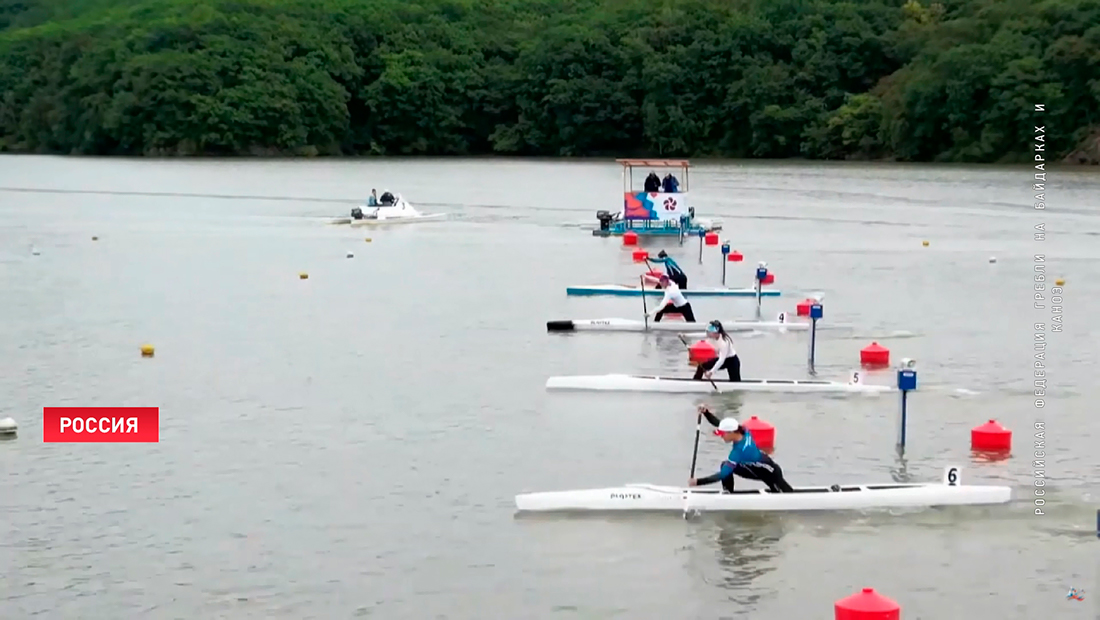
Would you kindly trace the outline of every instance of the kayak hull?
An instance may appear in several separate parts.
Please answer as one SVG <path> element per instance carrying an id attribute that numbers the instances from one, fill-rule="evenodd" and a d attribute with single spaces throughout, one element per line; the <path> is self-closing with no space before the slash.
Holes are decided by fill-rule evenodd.
<path id="1" fill-rule="evenodd" d="M 642 392 L 696 394 L 738 392 L 828 393 L 877 393 L 891 391 L 890 386 L 817 380 L 745 379 L 739 382 L 731 382 L 726 379 L 696 380 L 689 378 L 648 376 L 617 374 L 549 377 L 546 382 L 546 390 Z"/>
<path id="2" fill-rule="evenodd" d="M 591 331 L 596 332 L 658 332 L 689 333 L 705 331 L 707 323 L 691 322 L 672 320 L 657 322 L 617 318 L 606 319 L 583 319 L 547 321 L 547 331 L 555 332 Z M 764 331 L 807 331 L 810 324 L 773 321 L 766 321 L 722 320 L 722 325 L 728 331 Z"/>
<path id="3" fill-rule="evenodd" d="M 644 484 L 631 484 L 620 487 L 582 490 L 520 494 L 515 497 L 516 509 L 521 512 L 594 511 L 658 511 L 681 512 L 688 510 L 717 512 L 829 511 L 967 505 L 983 505 L 1004 504 L 1012 500 L 1012 488 L 1001 486 L 926 484 L 890 484 L 841 486 L 838 491 L 828 487 L 799 487 L 792 493 L 773 493 L 763 489 L 744 490 L 729 494 L 715 489 L 685 488 Z"/>
<path id="4" fill-rule="evenodd" d="M 578 296 L 628 296 L 635 297 L 644 295 L 642 289 L 636 286 L 616 285 L 606 285 L 572 286 L 567 287 L 567 295 Z M 681 291 L 687 298 L 698 297 L 756 297 L 758 292 L 753 288 L 734 289 L 730 288 L 701 288 L 697 289 L 685 289 Z M 662 290 L 653 288 L 647 288 L 643 291 L 645 296 L 654 297 L 660 297 L 664 294 Z M 766 289 L 760 293 L 760 297 L 779 297 L 782 291 Z"/>

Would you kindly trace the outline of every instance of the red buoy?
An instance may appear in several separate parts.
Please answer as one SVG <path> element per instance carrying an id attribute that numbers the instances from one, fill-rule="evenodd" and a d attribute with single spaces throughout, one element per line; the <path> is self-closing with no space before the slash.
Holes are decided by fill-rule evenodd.
<path id="1" fill-rule="evenodd" d="M 632 256 L 634 262 L 639 263 L 644 261 L 649 258 L 648 252 L 644 250 L 639 248 L 634 250 Z"/>
<path id="2" fill-rule="evenodd" d="M 632 231 L 628 231 L 622 235 L 623 246 L 635 246 L 638 241 L 638 234 Z"/>
<path id="3" fill-rule="evenodd" d="M 775 436 L 776 430 L 774 426 L 756 416 L 752 416 L 746 421 L 742 422 L 741 426 L 750 432 L 754 441 L 761 450 L 769 450 L 774 447 Z"/>
<path id="4" fill-rule="evenodd" d="M 874 342 L 860 351 L 860 361 L 862 366 L 869 367 L 885 367 L 889 366 L 889 350 L 877 344 L 877 342 Z"/>
<path id="5" fill-rule="evenodd" d="M 744 258 L 742 254 L 735 250 L 727 256 L 727 262 L 741 262 Z"/>
<path id="6" fill-rule="evenodd" d="M 764 285 L 769 285 L 775 283 L 775 277 L 773 273 L 769 272 L 760 282 Z"/>
<path id="7" fill-rule="evenodd" d="M 988 422 L 971 429 L 971 447 L 973 451 L 990 452 L 1003 452 L 1011 450 L 1011 440 L 1012 434 L 1010 430 L 1004 427 L 994 420 L 989 420 Z"/>
<path id="8" fill-rule="evenodd" d="M 706 246 L 711 246 L 718 245 L 719 241 L 719 237 L 717 233 L 709 232 L 705 234 L 704 238 Z"/>
<path id="9" fill-rule="evenodd" d="M 861 592 L 835 602 L 835 620 L 900 620 L 900 607 L 896 601 L 876 593 L 873 588 L 863 588 Z"/>
<path id="10" fill-rule="evenodd" d="M 815 304 L 816 300 L 808 298 L 800 302 L 796 306 L 796 310 L 797 316 L 804 317 L 810 315 L 810 310 L 811 306 Z"/>
<path id="11" fill-rule="evenodd" d="M 717 353 L 714 347 L 706 340 L 700 340 L 689 347 L 689 363 L 693 365 L 697 365 L 713 359 L 717 357 Z"/>

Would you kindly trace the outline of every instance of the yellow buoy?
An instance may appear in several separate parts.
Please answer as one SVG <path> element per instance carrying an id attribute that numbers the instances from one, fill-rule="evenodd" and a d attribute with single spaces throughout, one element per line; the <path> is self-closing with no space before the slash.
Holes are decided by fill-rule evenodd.
<path id="1" fill-rule="evenodd" d="M 308 279 L 308 274 L 304 272 L 302 272 L 299 274 L 299 278 L 303 280 Z"/>
<path id="2" fill-rule="evenodd" d="M 372 242 L 372 238 L 368 237 L 366 239 L 365 237 L 365 242 L 369 242 L 368 243 Z"/>
<path id="3" fill-rule="evenodd" d="M 153 357 L 155 352 L 153 345 L 147 344 L 143 344 L 140 349 L 143 357 Z"/>
<path id="4" fill-rule="evenodd" d="M 925 240 L 923 241 L 922 242 L 922 246 L 927 247 L 929 246 L 929 241 Z"/>
<path id="5" fill-rule="evenodd" d="M 1056 286 L 1064 286 L 1065 282 L 1065 280 L 1060 278 L 1055 281 Z"/>

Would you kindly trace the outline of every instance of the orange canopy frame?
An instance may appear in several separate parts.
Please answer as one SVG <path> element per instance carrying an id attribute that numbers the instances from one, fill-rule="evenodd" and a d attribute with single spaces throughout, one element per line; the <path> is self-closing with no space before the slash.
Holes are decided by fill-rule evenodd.
<path id="1" fill-rule="evenodd" d="M 665 168 L 669 167 L 682 168 L 689 168 L 691 163 L 687 160 L 668 160 L 628 159 L 616 159 L 616 161 L 625 167 L 650 167 Z"/>

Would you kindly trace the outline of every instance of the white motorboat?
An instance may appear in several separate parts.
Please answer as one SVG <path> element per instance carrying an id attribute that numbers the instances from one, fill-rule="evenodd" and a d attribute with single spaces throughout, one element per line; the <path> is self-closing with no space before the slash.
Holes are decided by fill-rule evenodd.
<path id="1" fill-rule="evenodd" d="M 352 209 L 350 218 L 337 219 L 334 223 L 349 223 L 353 226 L 372 226 L 440 220 L 446 218 L 448 214 L 423 214 L 418 211 L 400 195 L 385 191 L 381 197 L 378 205 L 357 207 Z"/>

